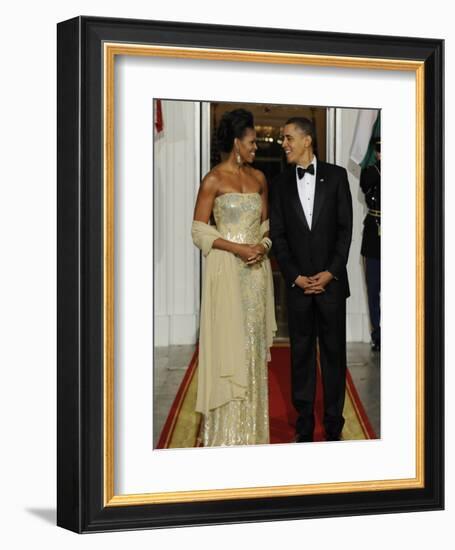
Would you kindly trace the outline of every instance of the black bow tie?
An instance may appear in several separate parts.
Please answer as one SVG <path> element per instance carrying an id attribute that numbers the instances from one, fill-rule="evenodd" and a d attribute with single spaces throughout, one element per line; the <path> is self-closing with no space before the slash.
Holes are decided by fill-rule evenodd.
<path id="1" fill-rule="evenodd" d="M 304 177 L 305 173 L 311 174 L 314 175 L 314 165 L 312 164 L 310 164 L 306 169 L 302 167 L 298 166 L 297 168 L 298 178 L 301 179 Z"/>

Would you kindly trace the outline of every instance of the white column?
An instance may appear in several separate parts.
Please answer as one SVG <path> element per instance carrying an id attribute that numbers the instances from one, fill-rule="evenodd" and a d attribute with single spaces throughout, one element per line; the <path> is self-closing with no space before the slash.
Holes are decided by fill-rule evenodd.
<path id="1" fill-rule="evenodd" d="M 155 140 L 154 215 L 155 237 L 154 241 L 155 291 L 155 346 L 195 344 L 197 335 L 199 304 L 199 253 L 192 242 L 190 233 L 195 200 L 200 181 L 200 108 L 198 102 L 178 101 L 162 101 L 164 130 Z"/>
<path id="2" fill-rule="evenodd" d="M 336 164 L 346 167 L 353 201 L 353 234 L 347 269 L 351 291 L 351 295 L 347 302 L 347 342 L 370 342 L 370 328 L 366 288 L 363 267 L 363 259 L 360 254 L 363 225 L 363 221 L 366 213 L 366 207 L 364 197 L 359 185 L 360 169 L 349 157 L 358 111 L 357 109 L 336 109 Z"/>

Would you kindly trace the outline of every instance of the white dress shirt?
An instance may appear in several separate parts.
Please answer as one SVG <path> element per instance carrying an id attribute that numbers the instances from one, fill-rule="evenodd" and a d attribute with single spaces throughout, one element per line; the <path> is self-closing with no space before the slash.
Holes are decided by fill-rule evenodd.
<path id="1" fill-rule="evenodd" d="M 317 160 L 314 155 L 310 164 L 314 164 L 314 174 L 305 173 L 303 178 L 299 180 L 297 169 L 298 165 L 296 168 L 296 177 L 299 197 L 310 230 L 312 226 L 312 221 L 314 202 L 316 180 Z"/>

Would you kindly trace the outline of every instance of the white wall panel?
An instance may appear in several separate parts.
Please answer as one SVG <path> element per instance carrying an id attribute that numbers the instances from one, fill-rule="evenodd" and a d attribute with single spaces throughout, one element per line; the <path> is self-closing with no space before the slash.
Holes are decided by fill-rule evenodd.
<path id="1" fill-rule="evenodd" d="M 195 343 L 198 319 L 199 299 L 199 253 L 192 242 L 190 233 L 195 200 L 200 179 L 199 154 L 200 149 L 199 106 L 198 102 L 182 101 L 162 101 L 164 131 L 155 138 L 155 213 L 155 346 L 161 346 L 190 344 Z"/>
<path id="2" fill-rule="evenodd" d="M 358 113 L 358 109 L 337 109 L 336 124 L 336 163 L 347 168 L 353 204 L 353 234 L 348 263 L 348 274 L 351 291 L 351 295 L 347 302 L 347 342 L 370 342 L 370 336 L 368 306 L 363 266 L 363 259 L 360 254 L 363 226 L 363 222 L 366 212 L 364 197 L 359 185 L 360 173 L 360 168 L 354 163 L 349 158 L 353 135 Z"/>

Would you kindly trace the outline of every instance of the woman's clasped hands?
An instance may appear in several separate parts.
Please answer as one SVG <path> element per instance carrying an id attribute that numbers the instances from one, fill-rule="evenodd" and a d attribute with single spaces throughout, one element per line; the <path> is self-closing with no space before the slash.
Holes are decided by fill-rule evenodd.
<path id="1" fill-rule="evenodd" d="M 248 244 L 238 244 L 238 248 L 235 254 L 240 257 L 247 265 L 251 265 L 261 262 L 265 256 L 266 248 L 261 244 L 259 243 L 254 245 Z"/>

